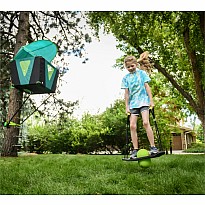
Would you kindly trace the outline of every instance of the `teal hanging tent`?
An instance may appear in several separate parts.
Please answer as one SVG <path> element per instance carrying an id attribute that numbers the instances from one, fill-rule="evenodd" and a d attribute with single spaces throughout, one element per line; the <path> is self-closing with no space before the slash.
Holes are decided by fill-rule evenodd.
<path id="1" fill-rule="evenodd" d="M 59 70 L 52 65 L 51 62 L 55 57 L 58 50 L 56 44 L 48 40 L 38 40 L 20 48 L 20 49 L 14 57 L 14 60 L 10 64 L 11 74 L 11 78 L 13 86 L 22 91 L 28 93 L 33 94 L 37 94 L 54 93 L 56 89 L 56 85 L 59 73 Z"/>

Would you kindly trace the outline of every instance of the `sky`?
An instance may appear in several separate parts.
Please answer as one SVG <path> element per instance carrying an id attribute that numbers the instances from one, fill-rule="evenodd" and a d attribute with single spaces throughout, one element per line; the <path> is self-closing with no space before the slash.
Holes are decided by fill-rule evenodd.
<path id="1" fill-rule="evenodd" d="M 103 35 L 103 33 L 100 37 L 100 41 L 93 39 L 92 43 L 86 45 L 86 50 L 89 59 L 86 64 L 82 64 L 82 59 L 74 57 L 71 60 L 69 66 L 69 70 L 63 78 L 63 86 L 60 87 L 61 94 L 58 98 L 63 98 L 66 100 L 72 101 L 79 100 L 79 108 L 75 110 L 74 116 L 79 116 L 85 112 L 88 112 L 92 114 L 96 114 L 98 112 L 102 112 L 113 103 L 116 99 L 124 97 L 124 93 L 121 89 L 121 81 L 123 77 L 127 72 L 126 70 L 121 70 L 112 66 L 115 64 L 116 59 L 123 55 L 121 51 L 116 48 L 116 42 L 115 38 L 111 35 Z"/>
<path id="2" fill-rule="evenodd" d="M 81 118 L 83 114 L 88 113 L 93 114 L 101 113 L 104 111 L 114 103 L 116 99 L 124 98 L 124 90 L 121 90 L 121 82 L 124 75 L 128 72 L 126 69 L 122 70 L 112 67 L 116 64 L 116 59 L 120 57 L 125 54 L 123 52 L 116 48 L 117 43 L 115 37 L 111 34 L 103 34 L 103 32 L 99 32 L 99 38 L 92 36 L 92 32 L 87 25 L 86 27 L 84 33 L 89 33 L 92 39 L 92 43 L 85 43 L 85 57 L 89 59 L 86 63 L 82 63 L 84 58 L 75 57 L 74 55 L 68 56 L 64 56 L 64 61 L 67 65 L 65 67 L 69 69 L 62 79 L 62 84 L 58 82 L 59 87 L 58 88 L 62 94 L 57 94 L 56 98 L 60 99 L 64 99 L 64 101 L 69 101 L 73 102 L 78 100 L 79 104 L 80 105 L 76 106 L 73 114 L 74 117 Z M 35 99 L 37 105 L 39 105 L 48 97 L 43 95 L 33 95 L 31 99 Z M 53 61 L 52 63 L 55 67 L 60 68 L 64 66 L 61 62 Z M 82 26 L 85 22 L 82 18 Z M 51 40 L 54 34 L 52 33 L 50 38 Z M 56 58 L 53 60 L 57 60 L 57 56 Z M 43 107 L 39 108 L 43 110 Z"/>
<path id="3" fill-rule="evenodd" d="M 68 72 L 63 76 L 62 81 L 62 85 L 59 85 L 60 95 L 55 96 L 59 99 L 62 99 L 73 102 L 77 100 L 79 101 L 79 105 L 74 110 L 73 116 L 77 118 L 81 118 L 84 113 L 96 114 L 104 111 L 114 103 L 116 99 L 120 99 L 124 98 L 124 90 L 121 90 L 121 84 L 122 78 L 126 75 L 128 71 L 126 69 L 122 70 L 112 67 L 116 64 L 116 59 L 125 54 L 116 48 L 117 43 L 115 37 L 110 34 L 106 35 L 101 33 L 99 40 L 93 37 L 91 43 L 85 45 L 85 51 L 89 60 L 84 64 L 82 63 L 83 59 L 74 56 L 67 58 L 69 64 L 68 68 Z M 35 99 L 37 105 L 40 105 L 42 101 L 46 99 L 48 95 L 32 95 L 32 99 Z M 56 67 L 60 66 L 52 64 Z"/>

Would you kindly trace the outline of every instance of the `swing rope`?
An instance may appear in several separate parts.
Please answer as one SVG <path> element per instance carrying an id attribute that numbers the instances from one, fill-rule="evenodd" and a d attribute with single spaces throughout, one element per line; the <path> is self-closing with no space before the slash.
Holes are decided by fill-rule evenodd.
<path id="1" fill-rule="evenodd" d="M 162 150 L 162 144 L 160 135 L 158 127 L 155 116 L 154 108 L 150 108 L 152 109 L 149 109 L 152 114 L 154 123 L 155 125 L 155 129 L 157 137 L 159 148 L 161 152 Z"/>
<path id="2" fill-rule="evenodd" d="M 21 124 L 22 124 L 32 115 L 43 105 L 45 101 L 49 99 L 52 95 L 49 95 L 36 109 L 29 115 L 23 120 L 22 120 Z"/>
<path id="3" fill-rule="evenodd" d="M 52 95 L 50 93 L 49 96 L 44 100 L 43 101 L 31 114 L 30 114 L 19 124 L 12 122 L 12 120 L 20 110 L 26 102 L 30 96 L 32 94 L 29 94 L 29 95 L 23 102 L 19 108 L 10 119 L 8 122 L 4 122 L 3 125 L 4 127 L 9 128 L 11 126 L 15 126 L 19 127 L 34 113 L 43 105 L 45 101 L 49 99 Z"/>
<path id="4" fill-rule="evenodd" d="M 13 122 L 12 121 L 13 119 L 21 109 L 26 102 L 30 96 L 30 94 L 29 94 L 26 99 L 25 99 L 21 105 L 9 120 L 7 123 L 7 121 L 3 123 L 4 127 L 10 128 L 8 127 L 10 126 L 20 126 L 20 125 Z"/>

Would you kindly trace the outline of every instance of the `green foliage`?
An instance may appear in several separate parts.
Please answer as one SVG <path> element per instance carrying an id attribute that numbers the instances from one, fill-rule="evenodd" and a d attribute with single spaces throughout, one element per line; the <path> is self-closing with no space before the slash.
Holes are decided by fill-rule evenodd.
<path id="1" fill-rule="evenodd" d="M 82 153 L 97 153 L 101 151 L 107 151 L 112 154 L 116 150 L 124 153 L 126 138 L 126 129 L 127 117 L 125 111 L 125 105 L 124 100 L 118 98 L 115 103 L 106 109 L 102 114 L 96 115 L 92 115 L 88 113 L 84 114 L 81 120 L 75 119 L 64 113 L 61 114 L 59 118 L 57 117 L 55 121 L 42 125 L 29 126 L 28 135 L 26 146 L 32 152 L 34 151 L 38 153 L 49 152 L 56 153 L 60 153 L 64 152 L 73 154 Z M 180 118 L 180 106 L 177 107 L 177 103 L 174 99 L 166 97 L 160 101 L 157 94 L 154 98 L 156 106 L 155 107 L 155 112 L 157 123 L 161 138 L 163 149 L 169 149 L 172 128 Z M 143 127 L 142 118 L 138 118 L 137 130 L 139 138 L 139 142 L 140 148 L 144 148 L 149 149 L 149 144 L 145 130 Z M 150 120 L 154 133 L 156 132 L 152 115 L 150 115 Z M 157 89 L 154 83 L 152 85 Z M 158 143 L 157 138 L 155 143 Z"/>
<path id="2" fill-rule="evenodd" d="M 204 142 L 203 130 L 202 125 L 198 125 L 195 129 L 195 130 L 197 134 L 196 138 L 197 136 L 197 140 L 201 141 L 199 142 Z"/>
<path id="3" fill-rule="evenodd" d="M 166 95 L 174 99 L 175 97 L 176 106 L 182 106 L 185 112 L 196 113 L 205 128 L 204 109 L 204 87 L 205 89 L 204 78 L 205 73 L 204 66 L 205 46 L 204 48 L 205 36 L 203 23 L 204 21 L 204 12 L 150 12 L 116 11 L 114 12 L 88 12 L 87 16 L 88 16 L 91 27 L 98 33 L 102 29 L 107 33 L 112 33 L 118 41 L 118 45 L 117 47 L 127 55 L 133 55 L 138 56 L 141 52 L 146 50 L 150 52 L 150 56 L 154 63 L 154 67 L 167 78 L 163 80 L 166 90 Z M 116 60 L 116 67 L 123 69 L 123 62 L 124 56 Z"/>
<path id="4" fill-rule="evenodd" d="M 189 153 L 205 153 L 205 144 L 203 143 L 193 143 L 192 142 L 191 147 L 184 151 L 184 152 Z"/>
<path id="5" fill-rule="evenodd" d="M 144 50 L 148 50 L 155 59 L 159 61 L 166 70 L 172 74 L 178 82 L 182 85 L 184 89 L 189 89 L 194 86 L 192 79 L 193 76 L 183 39 L 183 33 L 187 24 L 189 24 L 191 35 L 190 39 L 193 47 L 198 50 L 199 54 L 197 56 L 199 59 L 203 57 L 204 49 L 202 35 L 199 28 L 199 16 L 197 12 L 89 12 L 88 17 L 91 25 L 98 33 L 102 27 L 106 33 L 112 32 L 119 41 L 118 47 L 127 55 L 129 54 L 138 55 L 138 47 L 141 46 Z M 203 72 L 203 58 L 200 67 Z"/>
<path id="6" fill-rule="evenodd" d="M 109 130 L 109 133 L 103 137 L 104 145 L 105 147 L 106 145 L 115 150 L 116 149 L 122 150 L 125 144 L 126 127 L 126 123 L 127 117 L 125 113 L 125 110 L 124 101 L 120 100 L 116 100 L 115 103 L 108 108 L 107 108 L 105 112 L 101 114 L 100 118 L 103 124 L 103 126 Z"/>
<path id="7" fill-rule="evenodd" d="M 100 150 L 102 146 L 102 136 L 107 133 L 108 129 L 102 127 L 102 123 L 98 119 L 98 117 L 92 116 L 89 114 L 85 114 L 80 122 L 77 120 L 67 116 L 67 117 L 63 122 L 59 120 L 57 123 L 51 123 L 39 126 L 30 127 L 28 133 L 29 131 L 28 138 L 28 147 L 30 151 L 34 151 L 40 153 L 44 152 L 61 153 L 63 152 L 75 154 L 80 153 L 88 153 Z"/>

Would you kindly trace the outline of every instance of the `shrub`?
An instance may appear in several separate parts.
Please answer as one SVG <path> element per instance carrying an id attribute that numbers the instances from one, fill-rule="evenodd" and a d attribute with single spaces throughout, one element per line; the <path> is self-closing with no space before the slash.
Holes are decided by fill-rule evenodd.
<path id="1" fill-rule="evenodd" d="M 192 146 L 183 152 L 192 153 L 201 153 L 205 152 L 205 144 L 203 143 L 193 143 L 190 145 Z"/>

